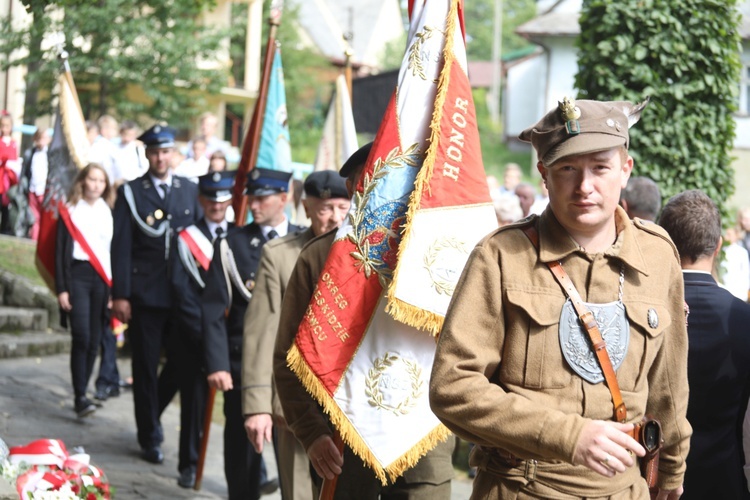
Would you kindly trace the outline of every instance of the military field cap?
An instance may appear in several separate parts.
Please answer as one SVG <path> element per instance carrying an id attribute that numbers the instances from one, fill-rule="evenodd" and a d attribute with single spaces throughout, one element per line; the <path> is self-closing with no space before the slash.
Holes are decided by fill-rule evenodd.
<path id="1" fill-rule="evenodd" d="M 278 170 L 274 170 L 258 167 L 249 172 L 246 183 L 245 195 L 264 196 L 288 192 L 292 173 Z"/>
<path id="2" fill-rule="evenodd" d="M 584 100 L 574 101 L 566 97 L 559 103 L 557 108 L 547 113 L 538 123 L 522 132 L 519 136 L 520 140 L 531 143 L 536 150 L 540 161 L 547 167 L 566 157 L 603 151 L 620 146 L 629 147 L 629 128 L 639 121 L 641 112 L 648 104 L 648 98 L 640 104 L 635 104 L 625 101 L 602 101 Z"/>
<path id="3" fill-rule="evenodd" d="M 232 197 L 232 192 L 236 171 L 223 171 L 221 172 L 214 172 L 203 175 L 198 178 L 198 185 L 201 196 L 213 201 L 220 202 L 229 201 Z"/>
<path id="4" fill-rule="evenodd" d="M 373 145 L 373 141 L 361 147 L 349 157 L 339 171 L 340 176 L 345 178 L 349 176 L 354 169 L 365 163 L 369 155 Z"/>
<path id="5" fill-rule="evenodd" d="M 154 125 L 139 136 L 138 140 L 142 141 L 146 148 L 170 148 L 175 146 L 175 140 L 176 130 L 168 126 Z"/>
<path id="6" fill-rule="evenodd" d="M 309 197 L 314 197 L 322 199 L 341 198 L 349 199 L 345 181 L 337 172 L 325 170 L 327 171 L 320 171 L 309 174 L 304 183 L 304 192 Z"/>

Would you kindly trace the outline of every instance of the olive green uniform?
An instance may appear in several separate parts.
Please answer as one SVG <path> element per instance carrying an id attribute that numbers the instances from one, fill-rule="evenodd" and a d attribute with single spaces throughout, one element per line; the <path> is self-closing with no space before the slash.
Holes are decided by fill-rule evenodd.
<path id="1" fill-rule="evenodd" d="M 305 450 L 288 429 L 272 380 L 273 374 L 273 352 L 281 311 L 282 298 L 286 292 L 287 283 L 299 253 L 305 244 L 313 238 L 313 231 L 307 228 L 267 242 L 263 248 L 252 298 L 244 316 L 242 371 L 242 415 L 263 414 L 272 414 L 275 431 L 281 487 L 284 498 L 291 500 L 303 500 L 317 497 L 311 481 L 309 461 Z"/>

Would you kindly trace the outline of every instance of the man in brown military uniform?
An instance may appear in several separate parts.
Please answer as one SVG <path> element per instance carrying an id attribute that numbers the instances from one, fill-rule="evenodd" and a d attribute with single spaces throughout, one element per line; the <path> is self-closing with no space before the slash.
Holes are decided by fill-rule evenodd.
<path id="1" fill-rule="evenodd" d="M 273 352 L 281 311 L 281 304 L 294 265 L 303 246 L 313 238 L 340 226 L 349 210 L 350 200 L 344 180 L 334 171 L 320 171 L 309 174 L 303 186 L 306 198 L 302 200 L 306 212 L 311 221 L 311 227 L 268 242 L 263 248 L 253 295 L 244 317 L 242 376 L 242 406 L 248 438 L 258 453 L 262 452 L 264 442 L 270 442 L 274 428 L 276 434 L 274 442 L 277 451 L 279 473 L 283 498 L 290 500 L 312 499 L 314 495 L 311 481 L 309 462 L 305 450 L 286 426 L 282 410 L 272 383 L 272 372 Z"/>
<path id="2" fill-rule="evenodd" d="M 661 421 L 664 439 L 658 478 L 659 498 L 677 499 L 681 494 L 691 429 L 685 417 L 687 402 L 687 341 L 681 271 L 675 247 L 662 228 L 642 221 L 632 222 L 617 204 L 634 162 L 627 153 L 629 121 L 636 122 L 641 108 L 626 102 L 571 101 L 567 100 L 519 137 L 533 144 L 540 160 L 537 166 L 549 190 L 550 204 L 541 217 L 533 216 L 490 234 L 474 249 L 455 291 L 438 344 L 430 386 L 431 405 L 436 415 L 458 435 L 477 444 L 470 460 L 478 469 L 472 498 L 587 498 L 644 499 L 650 495 L 636 463 L 646 450 L 627 433 L 647 414 Z M 613 399 L 584 329 L 547 264 L 559 262 L 590 309 L 594 310 L 612 361 L 627 412 L 623 423 L 613 421 Z M 524 231 L 533 226 L 538 234 L 538 250 Z"/>
<path id="3" fill-rule="evenodd" d="M 297 377 L 287 366 L 286 357 L 312 296 L 320 274 L 336 235 L 336 231 L 331 231 L 310 241 L 301 252 L 288 283 L 282 306 L 281 318 L 274 353 L 274 375 L 279 397 L 288 426 L 306 450 L 311 463 L 320 477 L 330 479 L 339 476 L 334 498 L 355 500 L 383 498 L 445 500 L 450 499 L 450 481 L 454 475 L 450 458 L 455 443 L 452 438 L 434 448 L 409 469 L 393 484 L 383 487 L 372 470 L 366 467 L 361 460 L 346 447 L 342 456 L 332 440 L 333 431 L 321 408 L 305 389 Z M 340 171 L 341 176 L 346 178 L 347 187 L 352 194 L 372 146 L 369 142 L 350 157 Z"/>

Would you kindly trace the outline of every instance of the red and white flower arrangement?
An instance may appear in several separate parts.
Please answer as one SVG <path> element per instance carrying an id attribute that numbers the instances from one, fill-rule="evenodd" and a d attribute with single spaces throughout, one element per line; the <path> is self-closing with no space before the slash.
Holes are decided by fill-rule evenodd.
<path id="1" fill-rule="evenodd" d="M 20 499 L 27 500 L 71 500 L 75 499 L 98 500 L 107 500 L 111 498 L 110 484 L 102 470 L 91 464 L 89 455 L 84 453 L 70 455 L 62 441 L 54 439 L 41 439 L 23 446 L 11 447 L 6 458 L 0 461 L 0 472 L 2 476 L 15 483 Z"/>

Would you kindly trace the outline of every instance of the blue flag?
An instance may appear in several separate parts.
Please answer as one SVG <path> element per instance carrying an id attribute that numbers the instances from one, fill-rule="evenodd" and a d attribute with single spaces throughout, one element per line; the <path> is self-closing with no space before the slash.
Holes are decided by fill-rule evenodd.
<path id="1" fill-rule="evenodd" d="M 275 54 L 270 77 L 259 150 L 256 165 L 259 167 L 290 172 L 292 168 L 290 138 L 287 120 L 287 113 L 284 80 L 280 49 L 278 47 Z"/>

